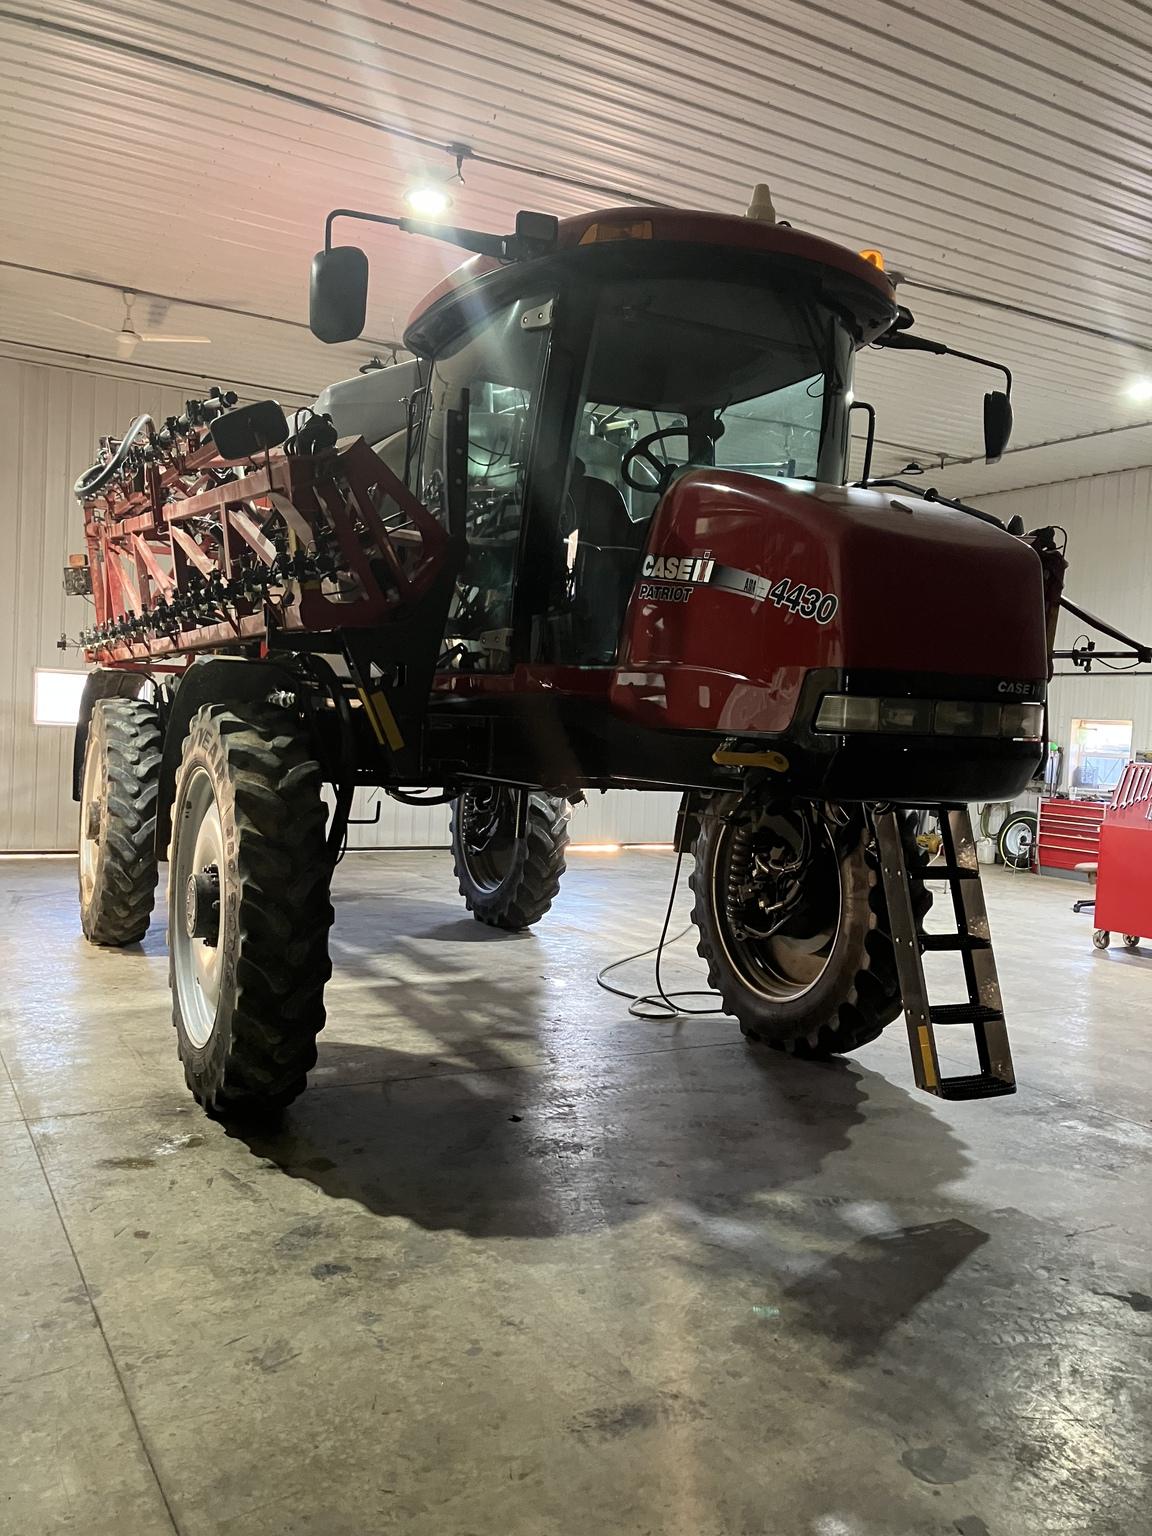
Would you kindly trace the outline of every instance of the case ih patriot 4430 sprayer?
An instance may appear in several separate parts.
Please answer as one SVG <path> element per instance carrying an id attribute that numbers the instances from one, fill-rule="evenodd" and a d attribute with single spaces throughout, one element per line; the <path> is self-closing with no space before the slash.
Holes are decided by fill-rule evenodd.
<path id="1" fill-rule="evenodd" d="M 335 384 L 291 427 L 274 401 L 242 407 L 219 390 L 162 425 L 140 417 L 79 481 L 88 555 L 71 584 L 93 593 L 96 627 L 80 638 L 92 662 L 75 751 L 83 932 L 99 945 L 138 942 L 150 922 L 159 860 L 167 856 L 171 984 L 179 1052 L 195 1098 L 223 1116 L 276 1109 L 302 1091 L 325 1015 L 331 880 L 356 786 L 373 785 L 414 804 L 453 803 L 452 844 L 462 895 L 479 921 L 522 929 L 546 913 L 563 873 L 569 806 L 591 788 L 682 789 L 678 844 L 694 856 L 695 918 L 712 985 L 750 1038 L 805 1057 L 855 1051 L 904 1011 L 918 1085 L 953 1099 L 1009 1093 L 1014 1079 L 966 802 L 1015 797 L 1038 769 L 1063 560 L 1050 528 L 1033 533 L 895 481 L 846 483 L 854 353 L 866 345 L 947 352 L 915 334 L 876 253 L 859 254 L 778 223 L 762 188 L 746 217 L 637 206 L 565 219 L 522 213 L 506 238 L 337 209 L 312 272 L 312 329 L 325 342 L 352 340 L 364 324 L 369 265 L 359 248 L 332 246 L 333 221 L 355 217 L 452 242 L 476 254 L 421 304 L 404 337 L 414 360 Z M 968 1000 L 930 1004 L 921 955 L 935 948 L 960 953 Z M 934 1027 L 972 1025 L 979 1069 L 942 1077 Z M 991 392 L 983 405 L 987 456 L 999 456 L 1011 426 L 1008 393 Z M 926 865 L 912 833 L 912 807 L 939 810 L 944 857 Z M 951 892 L 956 931 L 925 934 L 930 882 Z"/>

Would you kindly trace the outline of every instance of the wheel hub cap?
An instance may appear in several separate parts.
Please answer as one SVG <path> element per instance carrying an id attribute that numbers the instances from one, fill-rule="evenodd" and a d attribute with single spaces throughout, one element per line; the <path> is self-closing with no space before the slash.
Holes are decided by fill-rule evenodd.
<path id="1" fill-rule="evenodd" d="M 170 936 L 173 978 L 185 1034 L 194 1047 L 204 1048 L 213 1035 L 227 959 L 223 916 L 229 909 L 228 867 L 220 811 L 208 771 L 197 765 L 180 789 L 174 822 L 171 873 Z"/>
<path id="2" fill-rule="evenodd" d="M 219 886 L 219 869 L 214 865 L 209 865 L 203 871 L 189 875 L 185 888 L 185 927 L 189 939 L 199 939 L 214 947 L 218 942 L 220 909 Z"/>

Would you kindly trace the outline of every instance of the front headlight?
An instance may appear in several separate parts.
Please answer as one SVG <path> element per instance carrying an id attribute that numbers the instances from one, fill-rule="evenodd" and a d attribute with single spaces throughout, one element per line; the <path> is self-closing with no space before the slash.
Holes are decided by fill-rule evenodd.
<path id="1" fill-rule="evenodd" d="M 1043 735 L 1044 706 L 1036 702 L 1003 704 L 979 701 L 865 697 L 830 693 L 821 700 L 814 723 L 816 731 L 841 734 L 866 733 L 932 735 L 1040 741 Z"/>
<path id="2" fill-rule="evenodd" d="M 1037 703 L 1014 703 L 1001 706 L 1000 737 L 1016 739 L 1042 740 L 1044 724 L 1044 706 Z"/>

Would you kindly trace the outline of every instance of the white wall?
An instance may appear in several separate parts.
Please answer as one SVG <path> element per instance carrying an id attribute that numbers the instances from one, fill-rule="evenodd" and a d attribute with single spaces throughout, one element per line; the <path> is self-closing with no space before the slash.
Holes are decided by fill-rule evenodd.
<path id="1" fill-rule="evenodd" d="M 158 418 L 182 411 L 186 396 L 204 394 L 204 383 L 192 379 L 185 386 L 111 377 L 99 372 L 50 366 L 0 355 L 0 851 L 69 850 L 76 846 L 76 808 L 69 789 L 73 730 L 33 725 L 33 677 L 36 666 L 85 670 L 77 651 L 60 652 L 55 644 L 63 631 L 73 636 L 86 627 L 92 610 L 83 599 L 64 597 L 61 573 L 69 552 L 83 550 L 81 516 L 70 486 L 93 460 L 100 434 L 119 431 L 144 410 Z M 573 816 L 572 835 L 577 842 L 664 841 L 673 837 L 677 796 L 673 794 L 594 794 Z M 350 845 L 364 847 L 439 845 L 446 843 L 447 810 L 413 810 L 372 792 L 358 794 L 356 814 L 371 814 L 376 799 L 383 799 L 379 824 L 351 829 Z"/>
<path id="2" fill-rule="evenodd" d="M 1018 512 L 1028 528 L 1057 523 L 1068 530 L 1066 596 L 1147 644 L 1152 644 L 1152 468 L 1144 467 L 978 498 L 978 504 L 1005 520 Z M 1055 677 L 1050 690 L 1049 736 L 1068 750 L 1072 718 L 1116 718 L 1133 720 L 1133 751 L 1152 750 L 1152 676 L 1125 676 L 1097 665 L 1089 676 Z M 1058 648 L 1069 648 L 1082 633 L 1088 633 L 1100 649 L 1120 648 L 1066 613 L 1060 616 Z M 1071 663 L 1057 663 L 1057 672 L 1072 672 Z"/>
<path id="3" fill-rule="evenodd" d="M 73 731 L 66 727 L 33 725 L 33 673 L 36 666 L 85 670 L 76 651 L 61 652 L 55 645 L 64 630 L 73 636 L 88 625 L 92 610 L 83 599 L 63 596 L 62 572 L 68 553 L 83 550 L 81 516 L 70 487 L 94 459 L 99 434 L 120 430 L 142 411 L 161 416 L 182 411 L 184 396 L 177 389 L 0 357 L 0 828 L 0 851 L 75 848 L 76 813 L 69 786 Z"/>

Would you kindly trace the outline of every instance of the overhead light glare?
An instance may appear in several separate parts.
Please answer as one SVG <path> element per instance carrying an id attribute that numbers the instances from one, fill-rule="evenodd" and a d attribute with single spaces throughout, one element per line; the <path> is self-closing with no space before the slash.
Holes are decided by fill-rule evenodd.
<path id="1" fill-rule="evenodd" d="M 452 206 L 452 198 L 442 185 L 430 184 L 421 184 L 408 189 L 404 195 L 405 204 L 414 213 L 424 218 L 435 218 L 445 213 Z"/>
<path id="2" fill-rule="evenodd" d="M 1126 387 L 1125 393 L 1131 401 L 1144 403 L 1152 401 L 1152 377 L 1146 375 L 1133 378 Z"/>

